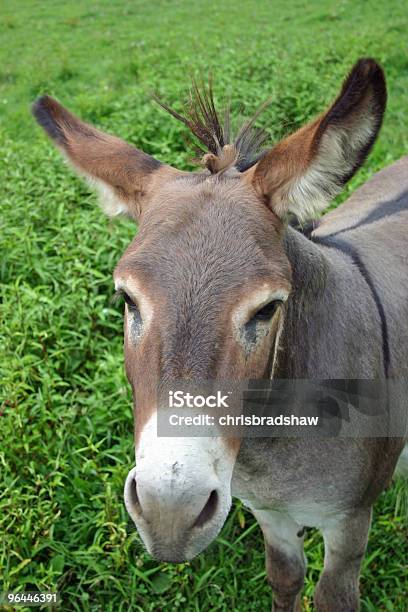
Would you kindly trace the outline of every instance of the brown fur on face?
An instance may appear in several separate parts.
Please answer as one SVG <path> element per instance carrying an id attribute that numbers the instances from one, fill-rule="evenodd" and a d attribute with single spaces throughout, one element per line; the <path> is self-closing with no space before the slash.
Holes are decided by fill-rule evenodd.
<path id="1" fill-rule="evenodd" d="M 234 336 L 232 325 L 232 311 L 240 301 L 265 284 L 272 289 L 290 291 L 291 270 L 282 246 L 282 223 L 259 199 L 237 171 L 230 171 L 218 177 L 204 173 L 176 179 L 158 193 L 156 199 L 151 201 L 142 218 L 139 233 L 125 253 L 115 271 L 115 279 L 126 287 L 136 283 L 142 295 L 153 305 L 153 315 L 146 334 L 133 344 L 126 333 L 125 354 L 126 370 L 134 392 L 137 409 L 138 433 L 157 406 L 157 394 L 162 381 L 186 379 L 235 379 L 258 378 L 265 375 L 276 329 L 250 355 L 246 355 Z M 126 326 L 130 325 L 129 314 L 126 318 Z"/>

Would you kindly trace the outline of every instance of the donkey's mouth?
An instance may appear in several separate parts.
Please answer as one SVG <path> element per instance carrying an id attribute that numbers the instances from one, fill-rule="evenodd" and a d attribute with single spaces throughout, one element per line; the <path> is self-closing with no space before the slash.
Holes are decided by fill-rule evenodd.
<path id="1" fill-rule="evenodd" d="M 166 563 L 178 564 L 187 562 L 191 560 L 194 556 L 189 556 L 181 550 L 180 550 L 175 547 L 171 550 L 165 549 L 160 545 L 156 546 L 149 551 L 151 555 L 155 560 Z"/>

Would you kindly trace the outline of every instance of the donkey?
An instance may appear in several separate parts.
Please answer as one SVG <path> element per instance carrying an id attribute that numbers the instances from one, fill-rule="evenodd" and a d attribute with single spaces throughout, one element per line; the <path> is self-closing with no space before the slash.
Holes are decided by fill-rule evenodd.
<path id="1" fill-rule="evenodd" d="M 233 140 L 227 123 L 223 126 L 216 111 L 211 87 L 203 92 L 195 85 L 185 115 L 163 106 L 190 128 L 204 147 L 203 168 L 195 173 L 176 170 L 116 138 L 83 123 L 51 97 L 39 97 L 32 109 L 38 122 L 81 175 L 85 175 L 102 196 L 102 204 L 109 215 L 127 214 L 139 223 L 139 231 L 114 270 L 115 286 L 125 299 L 124 341 L 125 367 L 134 397 L 136 465 L 126 478 L 125 504 L 149 552 L 157 559 L 175 563 L 194 558 L 217 536 L 228 515 L 233 495 L 250 507 L 262 530 L 265 541 L 267 576 L 274 592 L 273 611 L 299 610 L 306 565 L 303 549 L 304 526 L 321 529 L 325 545 L 324 568 L 314 595 L 316 610 L 335 612 L 359 609 L 359 572 L 368 537 L 373 502 L 389 484 L 407 435 L 401 422 L 401 437 L 303 439 L 299 438 L 159 437 L 157 430 L 157 392 L 163 381 L 186 379 L 382 379 L 408 376 L 408 273 L 408 156 L 377 174 L 343 204 L 317 220 L 310 232 L 301 232 L 288 222 L 294 216 L 302 222 L 316 218 L 363 163 L 380 130 L 386 103 L 386 86 L 382 68 L 372 59 L 359 59 L 347 77 L 336 100 L 325 113 L 272 147 L 262 151 L 262 137 L 249 120 Z"/>

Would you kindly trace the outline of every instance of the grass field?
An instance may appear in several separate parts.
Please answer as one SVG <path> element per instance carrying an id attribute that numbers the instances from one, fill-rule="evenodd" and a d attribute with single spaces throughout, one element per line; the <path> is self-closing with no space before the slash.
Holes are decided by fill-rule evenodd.
<path id="1" fill-rule="evenodd" d="M 122 487 L 133 457 L 131 400 L 122 365 L 122 307 L 112 305 L 112 269 L 135 231 L 130 221 L 106 221 L 86 187 L 71 173 L 30 117 L 29 106 L 39 93 L 51 93 L 88 121 L 121 136 L 163 160 L 188 169 L 192 152 L 185 147 L 183 129 L 148 99 L 153 88 L 176 107 L 180 105 L 192 74 L 212 72 L 220 104 L 231 98 L 234 116 L 251 112 L 269 95 L 274 101 L 258 122 L 276 139 L 311 118 L 334 96 L 344 75 L 358 57 L 372 55 L 384 65 L 389 83 L 389 103 L 383 132 L 366 165 L 348 187 L 347 194 L 377 170 L 408 152 L 408 102 L 407 3 L 403 0 L 383 2 L 339 0 L 216 2 L 148 0 L 82 3 L 19 0 L 1 8 L 0 86 L 1 278 L 0 394 L 0 590 L 60 590 L 63 610 L 143 611 L 172 610 L 269 610 L 272 596 L 265 580 L 262 536 L 250 514 L 236 503 L 222 534 L 206 553 L 189 563 L 173 566 L 157 563 L 148 556 L 129 522 L 122 501 Z M 363 611 L 405 611 L 408 602 L 407 535 L 401 511 L 395 505 L 398 493 L 393 488 L 379 498 L 361 583 Z M 305 542 L 309 565 L 304 594 L 305 610 L 312 610 L 312 591 L 322 564 L 322 541 L 318 533 L 309 531 Z"/>

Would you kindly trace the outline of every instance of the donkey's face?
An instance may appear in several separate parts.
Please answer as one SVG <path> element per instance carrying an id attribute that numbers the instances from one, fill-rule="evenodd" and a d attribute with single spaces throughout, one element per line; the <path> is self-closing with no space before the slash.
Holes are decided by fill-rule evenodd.
<path id="1" fill-rule="evenodd" d="M 126 213 L 139 220 L 139 233 L 122 257 L 114 273 L 116 289 L 125 296 L 125 369 L 133 390 L 135 410 L 136 467 L 129 473 L 125 487 L 125 504 L 151 553 L 162 560 L 178 561 L 195 556 L 217 535 L 227 515 L 231 500 L 231 478 L 240 440 L 233 439 L 192 437 L 159 438 L 157 430 L 158 391 L 163 383 L 174 380 L 246 379 L 272 376 L 280 330 L 284 321 L 285 304 L 291 293 L 291 272 L 282 241 L 287 213 L 294 212 L 301 218 L 324 207 L 362 163 L 380 128 L 385 102 L 385 85 L 381 69 L 371 60 L 360 60 L 345 82 L 338 98 L 326 113 L 262 155 L 256 163 L 249 147 L 257 142 L 246 126 L 232 146 L 220 128 L 211 97 L 196 97 L 202 115 L 195 112 L 185 121 L 212 152 L 204 157 L 205 171 L 187 174 L 166 166 L 123 142 L 81 122 L 50 97 L 41 98 L 33 109 L 38 120 L 82 174 L 87 175 L 100 191 L 110 214 Z"/>
<path id="2" fill-rule="evenodd" d="M 238 440 L 218 438 L 162 438 L 157 435 L 158 388 L 163 381 L 190 379 L 237 379 L 258 378 L 269 374 L 272 348 L 277 332 L 282 306 L 290 291 L 290 268 L 281 244 L 282 223 L 260 200 L 238 172 L 232 169 L 220 176 L 208 173 L 179 176 L 157 190 L 146 214 L 142 219 L 138 235 L 119 262 L 114 274 L 116 287 L 125 294 L 125 358 L 127 374 L 133 388 L 136 422 L 136 468 L 129 474 L 125 495 L 128 509 L 150 550 L 162 559 L 174 560 L 192 557 L 214 538 L 225 520 L 231 501 L 230 482 L 238 445 Z"/>

